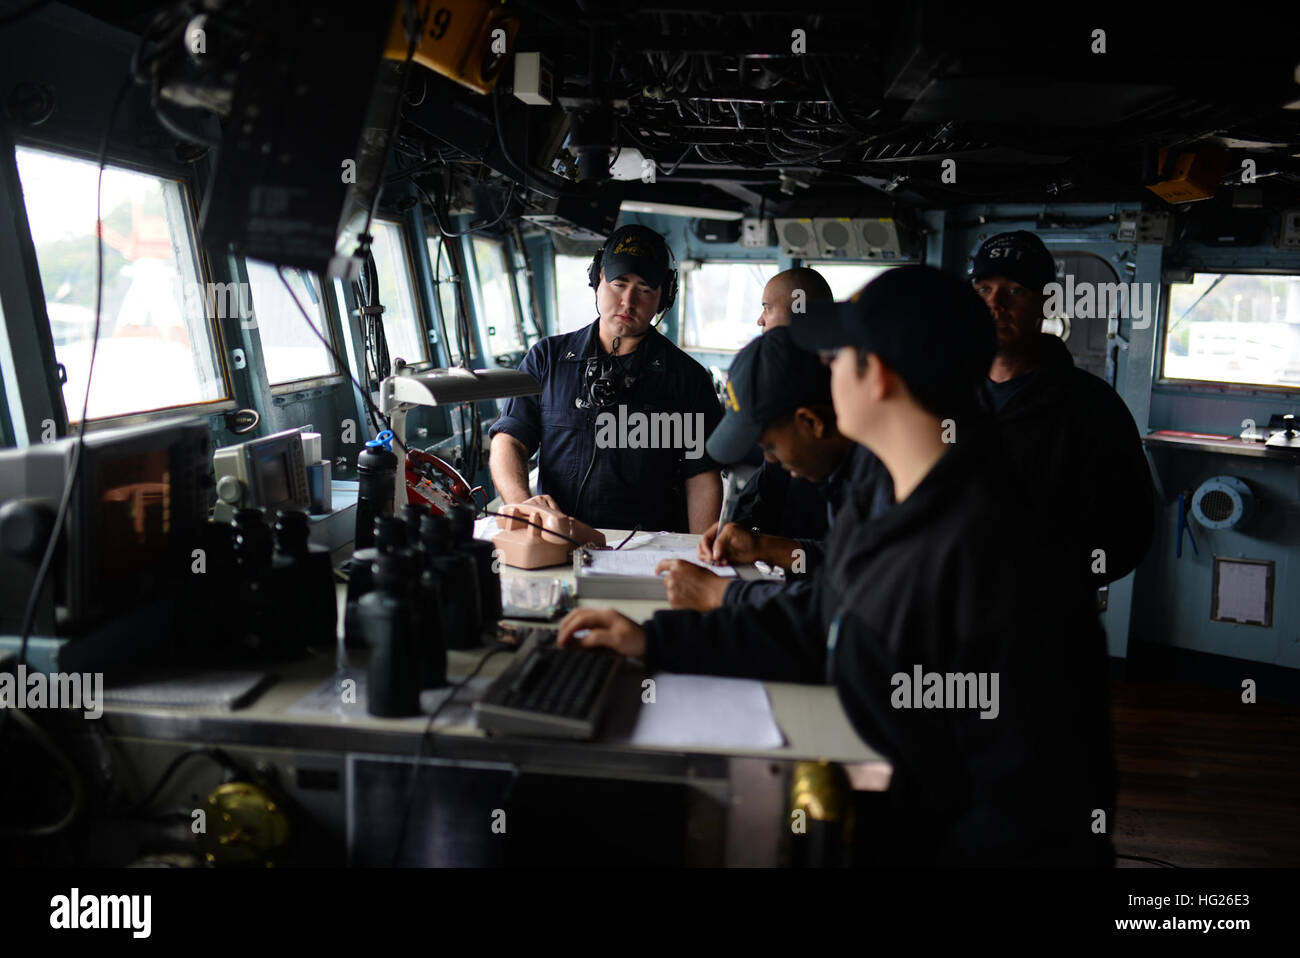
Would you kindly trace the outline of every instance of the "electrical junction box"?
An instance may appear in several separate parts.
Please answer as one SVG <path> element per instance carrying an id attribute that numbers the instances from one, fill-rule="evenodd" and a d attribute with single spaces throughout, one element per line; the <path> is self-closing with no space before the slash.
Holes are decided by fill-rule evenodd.
<path id="1" fill-rule="evenodd" d="M 1116 234 L 1116 240 L 1122 242 L 1133 242 L 1141 244 L 1157 244 L 1165 246 L 1171 245 L 1173 239 L 1172 226 L 1172 215 L 1168 212 L 1152 212 L 1133 210 L 1128 210 L 1120 212 L 1120 219 Z"/>
<path id="2" fill-rule="evenodd" d="M 554 93 L 554 74 L 549 62 L 540 52 L 524 52 L 515 54 L 514 85 L 514 96 L 526 104 L 543 106 L 552 104 Z"/>
<path id="3" fill-rule="evenodd" d="M 1300 208 L 1290 208 L 1282 212 L 1278 230 L 1277 247 L 1281 249 L 1300 249 Z"/>
<path id="4" fill-rule="evenodd" d="M 773 235 L 773 220 L 764 218 L 748 217 L 742 220 L 742 227 L 740 245 L 744 248 L 766 248 L 774 245 Z"/>

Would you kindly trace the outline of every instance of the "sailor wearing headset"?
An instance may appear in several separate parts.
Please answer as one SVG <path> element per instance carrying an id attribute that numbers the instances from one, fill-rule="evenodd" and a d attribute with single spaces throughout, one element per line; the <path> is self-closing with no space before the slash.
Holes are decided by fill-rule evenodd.
<path id="1" fill-rule="evenodd" d="M 614 232 L 589 266 L 589 283 L 595 291 L 599 319 L 580 331 L 548 337 L 533 345 L 519 367 L 542 383 L 542 395 L 512 398 L 491 430 L 490 468 L 493 481 L 505 504 L 529 501 L 528 460 L 540 448 L 537 500 L 594 527 L 702 533 L 719 518 L 722 492 L 719 468 L 704 452 L 704 443 L 723 415 L 707 370 L 658 332 L 651 322 L 671 307 L 677 293 L 677 271 L 670 266 L 668 245 L 660 234 L 642 225 L 625 225 Z"/>

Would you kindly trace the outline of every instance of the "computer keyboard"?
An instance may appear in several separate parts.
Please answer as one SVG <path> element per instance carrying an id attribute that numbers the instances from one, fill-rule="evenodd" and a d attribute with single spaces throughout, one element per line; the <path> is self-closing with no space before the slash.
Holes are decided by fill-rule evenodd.
<path id="1" fill-rule="evenodd" d="M 611 684 L 622 663 L 622 657 L 607 649 L 589 648 L 559 648 L 554 644 L 556 632 L 552 630 L 531 630 L 514 661 L 474 706 L 479 727 L 491 732 L 555 738 L 590 739 L 594 737 L 604 713 Z"/>

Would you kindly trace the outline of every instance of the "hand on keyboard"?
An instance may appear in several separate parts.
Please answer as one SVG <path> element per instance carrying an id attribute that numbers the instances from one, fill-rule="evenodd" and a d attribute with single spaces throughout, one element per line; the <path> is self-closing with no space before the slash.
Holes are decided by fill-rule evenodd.
<path id="1" fill-rule="evenodd" d="M 585 647 L 603 646 L 627 657 L 644 658 L 646 647 L 645 633 L 641 626 L 612 609 L 578 609 L 568 614 L 560 623 L 558 641 L 559 646 L 571 645 Z"/>
<path id="2" fill-rule="evenodd" d="M 554 644 L 555 633 L 534 631 L 515 661 L 498 679 L 475 706 L 479 726 L 491 732 L 534 736 L 589 739 L 595 735 L 603 714 L 611 685 L 623 659 L 605 649 L 559 648 Z"/>

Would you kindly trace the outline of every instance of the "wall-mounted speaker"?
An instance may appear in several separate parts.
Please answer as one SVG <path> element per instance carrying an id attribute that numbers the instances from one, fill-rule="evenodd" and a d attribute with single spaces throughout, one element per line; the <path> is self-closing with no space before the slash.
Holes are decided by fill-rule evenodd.
<path id="1" fill-rule="evenodd" d="M 820 255 L 813 219 L 809 218 L 785 219 L 777 218 L 775 222 L 777 237 L 783 253 L 788 256 L 804 259 L 818 259 Z"/>
<path id="2" fill-rule="evenodd" d="M 835 218 L 813 220 L 817 238 L 818 256 L 827 259 L 860 259 L 858 239 L 853 220 L 848 218 Z"/>
<path id="3" fill-rule="evenodd" d="M 861 259 L 887 261 L 904 259 L 904 254 L 896 221 L 890 218 L 853 219 L 854 232 L 859 246 Z"/>

